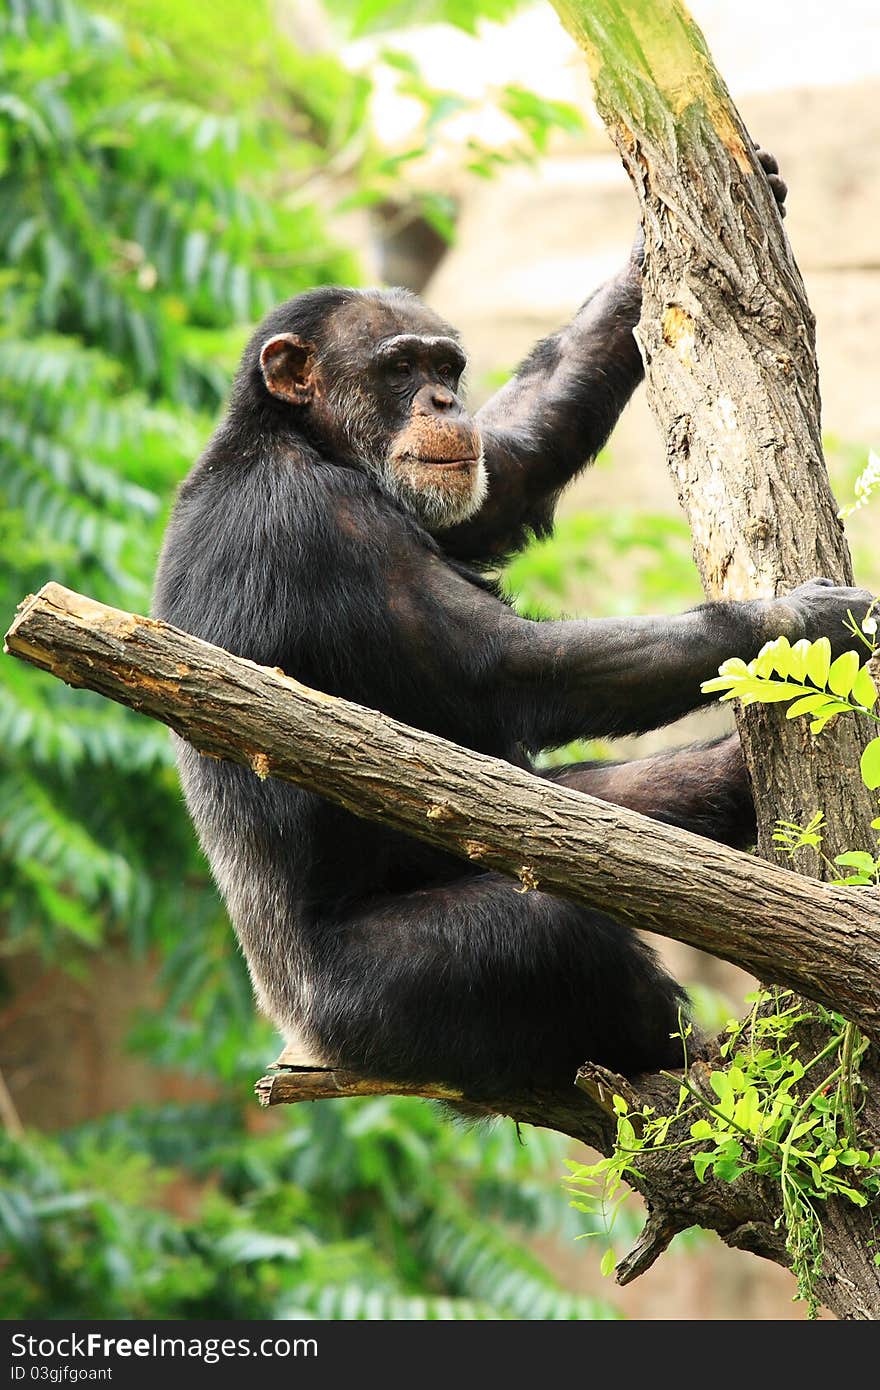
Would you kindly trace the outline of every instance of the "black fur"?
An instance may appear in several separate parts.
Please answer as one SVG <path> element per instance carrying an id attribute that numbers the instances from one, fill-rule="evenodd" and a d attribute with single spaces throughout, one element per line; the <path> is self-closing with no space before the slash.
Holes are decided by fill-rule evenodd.
<path id="1" fill-rule="evenodd" d="M 835 629 L 843 612 L 866 596 L 817 584 L 804 585 L 784 602 L 706 605 L 680 617 L 535 623 L 516 616 L 478 569 L 550 525 L 556 494 L 600 446 L 642 373 L 631 330 L 638 313 L 637 271 L 633 266 L 598 293 L 478 416 L 489 479 L 489 496 L 475 516 L 434 535 L 384 487 L 371 466 L 331 450 L 318 407 L 292 405 L 269 393 L 260 368 L 260 345 L 280 332 L 313 340 L 336 393 L 368 391 L 375 419 L 389 410 L 367 367 L 355 365 L 383 336 L 451 331 L 410 296 L 329 289 L 302 295 L 271 314 L 246 351 L 227 415 L 179 492 L 160 562 L 153 610 L 159 617 L 246 658 L 283 669 L 304 682 L 523 767 L 537 750 L 583 735 L 625 733 L 661 725 L 701 703 L 699 684 L 729 655 L 753 656 L 767 635 Z M 677 1061 L 681 991 L 634 932 L 593 911 L 537 892 L 519 893 L 511 882 L 346 811 L 313 794 L 198 755 L 181 742 L 179 762 L 188 805 L 246 953 L 259 999 L 284 1033 L 303 1037 L 329 1061 L 389 1078 L 440 1080 L 486 1095 L 525 1085 L 565 1086 L 588 1057 L 628 1074 Z M 729 741 L 626 767 L 577 767 L 555 774 L 562 781 L 730 843 L 748 843 L 754 817 L 737 743 Z"/>

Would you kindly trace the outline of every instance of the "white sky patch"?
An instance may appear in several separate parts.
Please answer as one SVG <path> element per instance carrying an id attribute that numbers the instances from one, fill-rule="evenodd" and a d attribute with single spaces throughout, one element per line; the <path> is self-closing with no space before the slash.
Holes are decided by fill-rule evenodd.
<path id="1" fill-rule="evenodd" d="M 550 7 L 543 4 L 523 10 L 504 25 L 482 22 L 475 37 L 447 25 L 430 25 L 363 38 L 346 46 L 346 59 L 368 70 L 376 85 L 372 117 L 380 140 L 391 148 L 406 144 L 419 129 L 423 115 L 421 103 L 397 91 L 398 73 L 381 63 L 382 48 L 404 52 L 416 60 L 426 81 L 436 89 L 455 93 L 476 105 L 443 123 L 443 134 L 429 160 L 432 164 L 442 159 L 444 150 L 474 139 L 494 148 L 504 148 L 517 136 L 517 127 L 497 107 L 495 99 L 499 86 L 520 84 L 538 95 L 576 105 L 595 126 L 602 127 L 594 109 L 585 61 Z M 874 0 L 797 0 L 702 0 L 691 0 L 690 9 L 705 35 L 715 61 L 734 94 L 834 85 L 880 74 L 880 2 Z"/>

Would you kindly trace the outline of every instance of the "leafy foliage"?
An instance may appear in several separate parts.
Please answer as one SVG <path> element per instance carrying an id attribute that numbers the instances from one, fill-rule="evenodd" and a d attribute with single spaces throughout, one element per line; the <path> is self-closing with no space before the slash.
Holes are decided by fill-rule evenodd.
<path id="1" fill-rule="evenodd" d="M 524 1147 L 511 1127 L 485 1136 L 453 1129 L 422 1103 L 382 1098 L 285 1117 L 267 1133 L 248 1135 L 242 1111 L 232 1102 L 119 1114 L 51 1141 L 0 1142 L 0 1246 L 11 1259 L 0 1259 L 0 1295 L 6 1316 L 254 1318 L 571 1319 L 615 1316 L 605 1302 L 568 1295 L 500 1222 L 515 1211 L 518 1233 L 557 1229 L 559 1140 L 534 1131 Z"/>
<path id="2" fill-rule="evenodd" d="M 700 601 L 699 581 L 691 554 L 691 539 L 686 524 L 677 517 L 622 509 L 611 512 L 583 512 L 560 519 L 551 539 L 534 543 L 509 563 L 504 574 L 505 585 L 521 612 L 534 617 L 560 617 L 586 588 L 592 595 L 591 611 L 607 612 L 609 616 L 637 611 L 673 611 Z M 611 587 L 606 580 L 615 556 L 626 554 L 625 574 Z"/>
<path id="3" fill-rule="evenodd" d="M 863 1208 L 880 1196 L 880 1152 L 871 1152 L 859 1141 L 858 1114 L 863 1102 L 858 1064 L 868 1045 L 854 1024 L 822 1006 L 806 1006 L 790 992 L 772 988 L 752 995 L 753 1009 L 746 1021 L 729 1021 L 720 1055 L 726 1066 L 708 1071 L 708 1086 L 698 1086 L 687 1070 L 679 1085 L 677 1108 L 665 1115 L 647 1106 L 632 1114 L 625 1098 L 614 1096 L 617 1130 L 614 1152 L 592 1164 L 570 1164 L 576 1208 L 591 1215 L 602 1211 L 609 1233 L 624 1200 L 623 1181 L 638 1176 L 639 1155 L 654 1150 L 690 1152 L 697 1179 L 734 1183 L 747 1172 L 778 1183 L 788 1252 L 801 1296 L 813 1317 L 819 1311 L 814 1284 L 822 1268 L 823 1244 L 819 1205 L 833 1197 Z M 868 663 L 862 664 L 857 650 L 848 650 L 834 660 L 828 638 L 792 643 L 782 636 L 766 644 L 754 660 L 731 659 L 723 663 L 717 677 L 703 683 L 702 690 L 744 703 L 789 703 L 787 718 L 808 717 L 814 735 L 841 714 L 853 713 L 878 725 L 878 692 Z M 880 819 L 871 822 L 878 835 L 877 852 L 850 850 L 827 862 L 833 876 L 841 866 L 853 872 L 830 880 L 838 885 L 873 886 L 880 884 Z M 824 817 L 820 809 L 805 826 L 780 821 L 773 838 L 792 856 L 806 846 L 821 852 Z M 880 739 L 870 740 L 859 762 L 862 779 L 869 790 L 880 788 Z M 849 614 L 850 635 L 875 654 L 877 625 L 872 606 L 860 625 Z M 796 1031 L 807 1024 L 827 1031 L 827 1039 L 814 1054 L 804 1060 Z M 606 1274 L 614 1268 L 613 1248 L 607 1250 L 601 1266 Z"/>
<path id="4" fill-rule="evenodd" d="M 848 650 L 832 661 L 830 641 L 823 637 L 811 643 L 804 638 L 792 646 L 784 636 L 764 645 L 757 658 L 748 664 L 737 658 L 724 662 L 717 677 L 702 684 L 705 692 L 723 691 L 722 700 L 739 699 L 744 704 L 789 702 L 786 718 L 809 717 L 811 733 L 819 734 L 833 718 L 852 712 L 880 726 L 880 716 L 876 712 L 878 692 L 868 663 L 861 664 L 857 650 Z M 833 882 L 840 885 L 880 885 L 880 816 L 872 820 L 872 828 L 879 832 L 876 853 L 855 849 L 838 855 L 830 866 Z M 781 821 L 773 837 L 792 857 L 800 849 L 808 846 L 821 852 L 823 814 L 817 811 L 806 826 Z M 870 792 L 880 788 L 880 736 L 870 739 L 860 758 L 860 776 Z M 876 621 L 870 612 L 860 628 L 852 623 L 852 633 L 873 655 Z M 844 878 L 836 874 L 836 865 L 854 870 Z"/>
<path id="5" fill-rule="evenodd" d="M 855 501 L 840 510 L 839 515 L 842 520 L 866 505 L 880 490 L 880 457 L 871 449 L 868 454 L 868 460 L 864 469 L 855 480 L 854 485 Z"/>
<path id="6" fill-rule="evenodd" d="M 753 1010 L 744 1021 L 729 1021 L 721 1055 L 727 1065 L 710 1071 L 706 1088 L 698 1088 L 687 1072 L 680 1083 L 677 1108 L 664 1116 L 647 1107 L 632 1112 L 623 1097 L 614 1097 L 617 1127 L 615 1152 L 607 1158 L 586 1165 L 569 1163 L 577 1209 L 591 1214 L 612 1202 L 611 1225 L 622 1198 L 621 1185 L 628 1174 L 637 1175 L 640 1155 L 650 1151 L 689 1152 L 697 1179 L 733 1183 L 749 1172 L 779 1185 L 786 1241 L 798 1287 L 812 1317 L 818 1312 L 814 1284 L 822 1265 L 822 1229 L 817 1206 L 833 1197 L 863 1207 L 880 1194 L 880 1152 L 870 1153 L 859 1144 L 857 1118 L 863 1102 L 857 1066 L 868 1044 L 842 1016 L 820 1007 L 805 1007 L 789 991 L 773 989 L 751 995 Z M 795 1030 L 809 1024 L 827 1028 L 827 1041 L 814 1055 L 803 1058 Z M 613 1268 L 613 1251 L 602 1263 L 606 1274 Z"/>
<path id="7" fill-rule="evenodd" d="M 507 18 L 522 6 L 523 0 L 328 0 L 327 8 L 351 36 L 379 32 L 407 25 L 446 22 L 471 33 L 475 32 L 478 22 L 483 19 L 499 21 Z"/>
<path id="8" fill-rule="evenodd" d="M 8 615 L 20 596 L 51 576 L 123 606 L 146 608 L 165 504 L 207 429 L 199 410 L 217 410 L 246 324 L 281 296 L 326 279 L 355 277 L 350 255 L 334 248 L 314 209 L 287 211 L 271 194 L 281 150 L 281 131 L 165 93 L 156 82 L 156 46 L 71 2 L 16 0 L 0 17 L 5 90 L 0 105 L 0 290 L 4 311 L 0 342 L 0 478 L 5 565 L 0 592 Z M 1 905 L 14 939 L 60 951 L 69 937 L 96 945 L 109 928 L 124 928 L 140 945 L 171 938 L 184 906 L 181 881 L 196 884 L 206 903 L 186 910 L 221 927 L 221 917 L 181 816 L 167 735 L 122 710 L 4 661 L 0 675 L 0 853 L 4 867 Z M 227 996 L 240 997 L 244 972 L 230 951 Z"/>

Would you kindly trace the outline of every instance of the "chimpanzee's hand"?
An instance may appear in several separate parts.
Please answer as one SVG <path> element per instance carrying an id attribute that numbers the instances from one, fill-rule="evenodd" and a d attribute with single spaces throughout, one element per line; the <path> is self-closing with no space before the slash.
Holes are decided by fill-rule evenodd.
<path id="1" fill-rule="evenodd" d="M 786 212 L 785 201 L 787 194 L 787 185 L 779 173 L 778 162 L 773 154 L 756 145 L 755 150 L 757 158 L 765 172 L 781 216 L 785 218 Z M 637 230 L 631 250 L 627 269 L 633 279 L 640 280 L 644 262 L 645 244 L 644 230 L 641 223 Z"/>
<path id="2" fill-rule="evenodd" d="M 802 638 L 814 641 L 824 636 L 830 640 L 834 656 L 859 644 L 845 625 L 849 611 L 860 626 L 874 598 L 867 590 L 840 586 L 826 578 L 815 578 L 795 588 L 789 594 L 768 603 L 768 629 L 774 627 L 773 637 L 784 634 L 793 642 Z"/>
<path id="3" fill-rule="evenodd" d="M 774 156 L 769 152 L 756 145 L 755 149 L 757 158 L 766 174 L 781 217 L 785 217 L 786 213 L 785 201 L 787 194 L 787 185 L 780 175 L 778 162 Z"/>

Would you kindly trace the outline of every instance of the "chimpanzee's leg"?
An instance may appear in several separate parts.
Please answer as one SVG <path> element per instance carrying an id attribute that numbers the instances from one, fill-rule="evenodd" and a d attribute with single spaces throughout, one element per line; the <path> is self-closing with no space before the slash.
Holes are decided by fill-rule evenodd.
<path id="1" fill-rule="evenodd" d="M 713 742 L 692 746 L 625 763 L 588 763 L 572 765 L 547 773 L 548 778 L 612 803 L 625 806 L 645 815 L 738 848 L 746 848 L 755 842 L 756 826 L 752 795 L 738 736 L 734 734 Z"/>
<path id="2" fill-rule="evenodd" d="M 532 890 L 523 893 L 514 882 L 495 873 L 481 873 L 429 889 L 377 898 L 355 907 L 342 919 L 314 922 L 310 1024 L 319 1053 L 330 1063 L 389 1078 L 444 1081 L 475 1095 L 503 1096 L 525 1086 L 570 1086 L 584 1060 L 594 1060 L 626 1075 L 681 1064 L 682 1044 L 676 1035 L 687 1018 L 687 999 L 650 948 L 630 927 L 615 923 L 600 912 Z"/>

